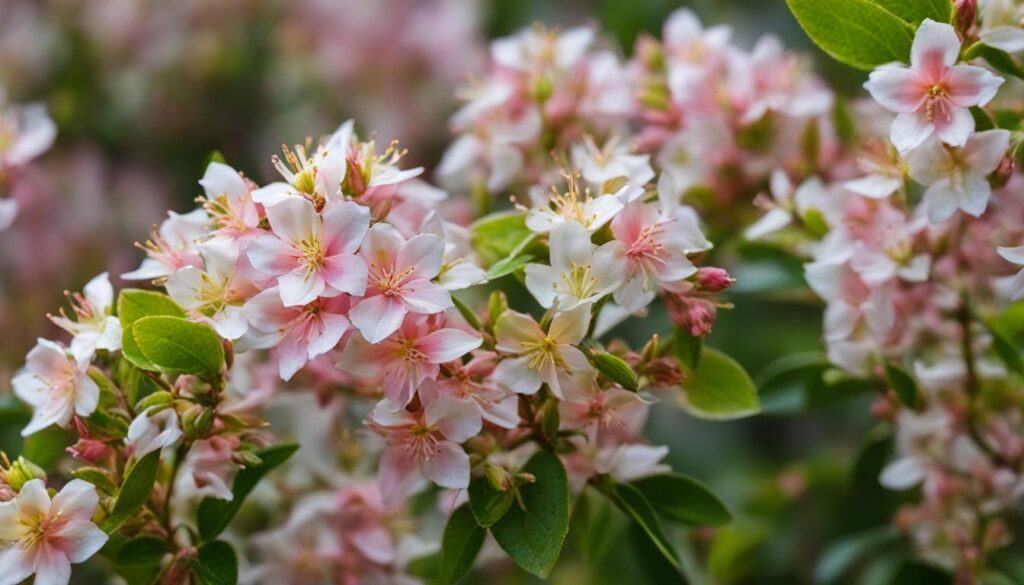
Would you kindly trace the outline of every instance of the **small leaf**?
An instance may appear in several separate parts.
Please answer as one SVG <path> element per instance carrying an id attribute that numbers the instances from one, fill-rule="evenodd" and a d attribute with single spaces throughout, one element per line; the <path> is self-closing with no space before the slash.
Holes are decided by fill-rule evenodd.
<path id="1" fill-rule="evenodd" d="M 855 564 L 873 552 L 894 541 L 898 538 L 898 534 L 892 526 L 885 526 L 836 540 L 827 546 L 821 556 L 815 569 L 815 583 L 828 584 L 838 582 L 852 569 Z"/>
<path id="2" fill-rule="evenodd" d="M 869 70 L 889 62 L 909 60 L 910 50 L 914 35 L 914 26 L 872 0 L 786 0 L 787 4 L 801 26 L 811 39 L 825 52 L 840 62 L 864 70 Z"/>
<path id="3" fill-rule="evenodd" d="M 994 328 L 986 323 L 986 325 L 992 337 L 993 348 L 1009 370 L 1019 374 L 1024 374 L 1024 361 L 1019 350 Z"/>
<path id="4" fill-rule="evenodd" d="M 83 467 L 75 469 L 71 473 L 72 476 L 92 484 L 102 492 L 112 496 L 117 493 L 118 487 L 109 472 L 95 467 Z"/>
<path id="5" fill-rule="evenodd" d="M 258 465 L 244 468 L 237 473 L 232 486 L 233 499 L 229 501 L 208 497 L 201 501 L 198 510 L 197 520 L 199 535 L 205 542 L 215 538 L 226 528 L 240 508 L 244 500 L 264 475 L 290 458 L 299 447 L 294 444 L 280 444 L 256 450 L 255 454 L 263 461 Z"/>
<path id="6" fill-rule="evenodd" d="M 665 534 L 660 521 L 652 505 L 640 490 L 629 484 L 616 484 L 610 480 L 599 488 L 607 496 L 624 512 L 639 525 L 666 559 L 670 561 L 677 569 L 681 566 L 678 554 Z"/>
<path id="7" fill-rule="evenodd" d="M 97 409 L 85 419 L 90 432 L 92 438 L 112 440 L 112 439 L 123 439 L 127 434 L 129 423 L 122 419 L 108 414 L 102 410 Z"/>
<path id="8" fill-rule="evenodd" d="M 138 347 L 132 332 L 132 326 L 139 319 L 150 316 L 169 316 L 185 318 L 185 311 L 166 295 L 153 291 L 137 289 L 124 289 L 119 294 L 117 304 L 118 315 L 122 328 L 122 352 L 125 358 L 134 365 L 143 369 L 153 371 L 157 369 L 145 356 Z"/>
<path id="9" fill-rule="evenodd" d="M 670 473 L 641 479 L 633 484 L 641 491 L 657 512 L 668 519 L 695 525 L 721 525 L 730 522 L 732 517 L 729 511 L 719 498 L 708 488 L 693 478 L 677 473 Z"/>
<path id="10" fill-rule="evenodd" d="M 197 557 L 191 563 L 192 571 L 198 580 L 200 585 L 236 585 L 238 581 L 238 563 L 237 556 L 232 546 L 226 542 L 220 540 L 203 544 L 199 548 Z"/>
<path id="11" fill-rule="evenodd" d="M 460 299 L 456 295 L 452 294 L 451 298 L 456 308 L 469 325 L 476 330 L 481 330 L 482 326 L 475 312 Z"/>
<path id="12" fill-rule="evenodd" d="M 703 338 L 692 336 L 680 327 L 674 327 L 674 339 L 676 356 L 685 367 L 692 369 L 696 368 L 699 364 L 703 343 Z"/>
<path id="13" fill-rule="evenodd" d="M 470 227 L 471 243 L 486 264 L 490 266 L 502 259 L 507 257 L 527 238 L 534 233 L 525 226 L 525 215 L 517 211 L 507 211 L 488 215 L 474 222 Z"/>
<path id="14" fill-rule="evenodd" d="M 1013 59 L 1009 54 L 1003 51 L 987 45 L 978 45 L 977 48 L 973 47 L 969 48 L 968 51 L 974 51 L 977 56 L 984 58 L 986 62 L 998 71 L 1008 76 L 1024 79 L 1024 70 Z"/>
<path id="15" fill-rule="evenodd" d="M 110 534 L 117 530 L 122 524 L 133 516 L 138 509 L 142 507 L 151 495 L 160 461 L 160 450 L 155 450 L 138 460 L 128 469 L 114 505 L 109 516 L 103 525 L 104 531 Z"/>
<path id="16" fill-rule="evenodd" d="M 478 525 L 468 503 L 457 508 L 449 519 L 442 538 L 440 562 L 438 578 L 442 585 L 450 585 L 461 581 L 470 571 L 486 535 L 486 530 Z"/>
<path id="17" fill-rule="evenodd" d="M 500 260 L 493 264 L 488 270 L 486 274 L 487 280 L 495 280 L 512 273 L 524 266 L 533 260 L 535 256 L 528 254 L 522 254 L 512 257 L 507 257 Z"/>
<path id="18" fill-rule="evenodd" d="M 626 530 L 631 524 L 629 518 L 608 498 L 601 495 L 589 485 L 580 495 L 573 509 L 571 537 L 586 562 L 595 564 L 608 556 L 620 542 Z"/>
<path id="19" fill-rule="evenodd" d="M 638 383 L 637 376 L 633 369 L 623 360 L 617 356 L 604 352 L 596 352 L 591 357 L 595 367 L 604 376 L 626 389 L 634 392 L 638 390 Z"/>
<path id="20" fill-rule="evenodd" d="M 536 477 L 535 483 L 523 485 L 519 489 L 525 509 L 517 505 L 511 506 L 503 518 L 491 527 L 492 534 L 503 550 L 523 569 L 542 578 L 549 574 L 560 554 L 569 526 L 569 492 L 566 472 L 558 457 L 548 451 L 538 451 L 527 463 L 523 471 Z"/>
<path id="21" fill-rule="evenodd" d="M 140 536 L 127 542 L 117 550 L 117 564 L 130 567 L 137 566 L 158 565 L 170 550 L 168 543 L 164 539 L 153 536 Z"/>
<path id="22" fill-rule="evenodd" d="M 886 377 L 893 390 L 901 402 L 906 406 L 912 409 L 916 409 L 918 404 L 918 389 L 915 380 L 903 369 L 897 365 L 892 363 L 886 363 L 885 366 Z"/>
<path id="23" fill-rule="evenodd" d="M 220 371 L 224 361 L 224 350 L 219 337 L 212 328 L 204 324 L 192 322 L 182 318 L 165 316 L 142 317 L 132 325 L 132 331 L 136 342 L 146 359 L 164 373 L 181 374 L 215 375 Z"/>
<path id="24" fill-rule="evenodd" d="M 698 417 L 717 420 L 729 420 L 749 416 L 760 412 L 756 388 L 747 372 L 733 359 L 718 351 L 708 347 L 703 347 L 698 367 L 694 369 L 684 368 L 684 380 L 681 384 L 682 390 L 680 401 L 684 409 Z"/>
<path id="25" fill-rule="evenodd" d="M 468 490 L 469 499 L 472 510 L 478 524 L 482 527 L 489 527 L 501 519 L 512 505 L 514 498 L 514 494 L 511 490 L 502 492 L 494 488 L 486 477 L 478 477 L 471 480 Z"/>

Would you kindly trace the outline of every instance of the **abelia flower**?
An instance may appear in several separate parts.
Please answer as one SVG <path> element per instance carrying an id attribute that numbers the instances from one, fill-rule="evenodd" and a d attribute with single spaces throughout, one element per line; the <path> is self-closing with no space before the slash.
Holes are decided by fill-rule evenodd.
<path id="1" fill-rule="evenodd" d="M 1024 246 L 1019 246 L 1015 247 L 997 247 L 997 253 L 1007 261 L 1019 265 L 1024 266 Z M 1024 298 L 1024 269 L 1021 269 L 1013 278 L 1011 283 L 1012 297 L 1014 301 Z"/>
<path id="2" fill-rule="evenodd" d="M 938 140 L 929 140 L 909 154 L 907 158 L 909 177 L 929 187 L 924 194 L 924 201 L 931 223 L 939 223 L 948 219 L 959 209 L 977 218 L 987 207 L 992 191 L 987 177 L 998 168 L 1009 148 L 1010 132 L 1001 128 L 976 133 L 970 136 L 961 147 L 944 145 Z"/>
<path id="3" fill-rule="evenodd" d="M 447 376 L 438 381 L 438 393 L 442 396 L 450 396 L 460 400 L 469 401 L 478 407 L 484 420 L 499 427 L 511 430 L 516 428 L 520 421 L 518 410 L 518 400 L 517 395 L 498 386 L 492 375 L 498 362 L 498 355 L 492 352 L 479 351 L 474 353 L 472 359 L 464 365 L 459 361 L 454 361 L 447 364 Z"/>
<path id="4" fill-rule="evenodd" d="M 418 388 L 427 380 L 435 380 L 440 372 L 440 365 L 457 359 L 480 346 L 483 339 L 459 329 L 437 326 L 439 322 L 436 318 L 419 315 L 408 315 L 398 331 L 381 341 L 372 344 L 358 337 L 348 340 L 337 367 L 344 371 L 359 376 L 369 376 L 381 379 L 386 402 L 396 409 L 404 408 L 412 399 Z"/>
<path id="5" fill-rule="evenodd" d="M 350 201 L 338 202 L 326 206 L 321 217 L 311 202 L 304 198 L 295 197 L 282 200 L 266 208 L 267 217 L 274 235 L 260 236 L 251 242 L 247 251 L 248 257 L 257 270 L 276 276 L 282 302 L 287 306 L 305 305 L 320 296 L 336 296 L 342 293 L 362 295 L 367 287 L 367 267 L 363 260 L 355 255 L 369 227 L 369 209 Z"/>
<path id="6" fill-rule="evenodd" d="M 272 206 L 282 201 L 292 198 L 308 198 L 322 204 L 339 196 L 342 182 L 345 178 L 346 170 L 345 158 L 354 133 L 354 122 L 350 120 L 344 123 L 324 142 L 318 145 L 312 154 L 307 153 L 305 145 L 296 145 L 293 151 L 284 146 L 283 151 L 284 161 L 275 155 L 271 161 L 286 182 L 275 182 L 253 191 L 251 197 L 254 202 L 267 206 Z"/>
<path id="7" fill-rule="evenodd" d="M 868 145 L 863 154 L 858 160 L 860 168 L 868 174 L 858 178 L 846 181 L 844 186 L 849 190 L 861 196 L 877 199 L 885 198 L 903 189 L 905 169 L 897 150 L 887 143 L 883 144 L 879 141 L 873 141 Z"/>
<path id="8" fill-rule="evenodd" d="M 221 236 L 237 239 L 256 234 L 260 221 L 259 207 L 252 198 L 252 184 L 236 170 L 224 163 L 212 162 L 208 165 L 203 177 L 199 182 L 206 195 L 201 199 L 204 208 L 216 227 L 215 233 Z"/>
<path id="9" fill-rule="evenodd" d="M 981 13 L 981 28 L 978 35 L 982 43 L 1012 54 L 1024 52 L 1024 6 L 1019 0 L 988 0 Z"/>
<path id="10" fill-rule="evenodd" d="M 269 337 L 267 345 L 276 347 L 280 377 L 286 382 L 309 361 L 323 355 L 336 347 L 351 326 L 346 314 L 351 303 L 347 295 L 318 298 L 305 305 L 284 305 L 277 286 L 260 292 L 245 303 L 243 313 L 251 328 Z"/>
<path id="11" fill-rule="evenodd" d="M 631 482 L 651 476 L 665 474 L 671 472 L 671 467 L 661 461 L 668 455 L 669 449 L 665 446 L 654 446 L 642 444 L 624 444 L 622 445 L 609 445 L 598 450 L 593 464 L 595 472 L 609 475 L 618 482 L 623 483 Z"/>
<path id="12" fill-rule="evenodd" d="M 431 281 L 441 270 L 444 254 L 444 242 L 436 235 L 422 234 L 406 240 L 390 225 L 379 223 L 369 229 L 359 254 L 368 269 L 368 281 L 363 299 L 354 305 L 348 315 L 352 323 L 369 343 L 377 343 L 397 331 L 408 313 L 425 314 L 437 314 L 453 306 L 450 294 L 445 288 Z"/>
<path id="13" fill-rule="evenodd" d="M 33 418 L 21 432 L 24 437 L 55 424 L 66 428 L 74 416 L 87 417 L 95 411 L 99 401 L 100 389 L 87 372 L 90 358 L 78 359 L 68 354 L 65 348 L 49 340 L 39 339 L 37 345 L 27 354 L 25 371 L 14 377 L 12 384 L 15 394 L 33 408 Z"/>
<path id="14" fill-rule="evenodd" d="M 512 36 L 495 39 L 491 45 L 491 55 L 496 64 L 514 71 L 541 74 L 565 71 L 580 61 L 593 41 L 595 34 L 591 27 L 575 27 L 564 31 L 548 30 L 541 26 L 524 29 Z"/>
<path id="15" fill-rule="evenodd" d="M 499 362 L 492 376 L 495 382 L 513 392 L 520 394 L 535 394 L 542 384 L 546 384 L 556 396 L 563 398 L 569 394 L 587 394 L 592 389 L 595 373 L 593 367 L 582 351 L 576 347 L 586 335 L 590 324 L 590 305 L 583 304 L 554 315 L 546 331 L 529 315 L 510 310 L 505 311 L 495 324 L 496 350 L 508 357 Z"/>
<path id="16" fill-rule="evenodd" d="M 623 185 L 614 193 L 606 193 L 593 197 L 588 187 L 581 190 L 577 175 L 564 175 L 569 187 L 564 193 L 553 186 L 550 195 L 542 192 L 531 192 L 531 197 L 535 202 L 532 208 L 528 211 L 525 223 L 530 230 L 539 233 L 547 233 L 555 226 L 568 222 L 574 222 L 583 226 L 590 232 L 594 232 L 601 228 L 619 212 L 627 201 L 634 200 L 643 194 L 643 189 L 632 185 Z"/>
<path id="17" fill-rule="evenodd" d="M 898 150 L 904 151 L 916 148 L 934 133 L 945 143 L 954 146 L 964 146 L 975 127 L 974 120 L 968 109 L 973 106 L 985 106 L 993 97 L 1004 80 L 977 66 L 956 64 L 960 53 L 961 43 L 953 27 L 947 24 L 925 19 L 917 30 L 912 47 L 910 67 L 882 66 L 871 73 L 865 87 L 881 105 L 897 114 L 891 128 L 891 139 Z"/>
<path id="18" fill-rule="evenodd" d="M 432 382 L 426 382 L 420 396 L 422 409 L 415 412 L 405 410 L 393 411 L 387 402 L 378 403 L 366 425 L 386 438 L 386 446 L 379 462 L 379 482 L 384 503 L 394 502 L 415 490 L 422 474 L 441 487 L 452 489 L 464 489 L 468 487 L 470 469 L 469 458 L 460 445 L 480 432 L 483 424 L 478 410 L 473 404 L 448 397 L 436 397 L 436 388 Z"/>
<path id="19" fill-rule="evenodd" d="M 51 316 L 50 319 L 57 325 L 74 336 L 70 344 L 71 353 L 77 360 L 90 361 L 96 350 L 112 351 L 121 349 L 122 332 L 119 320 L 110 314 L 114 300 L 113 288 L 110 283 L 108 273 L 104 272 L 91 279 L 85 286 L 82 293 L 69 296 L 74 319 L 62 309 L 59 317 Z"/>
<path id="20" fill-rule="evenodd" d="M 571 151 L 573 167 L 580 169 L 580 175 L 591 187 L 603 193 L 615 190 L 614 182 L 640 186 L 645 185 L 653 179 L 655 174 L 650 164 L 650 154 L 634 154 L 627 143 L 614 137 L 608 140 L 602 147 L 598 147 L 591 136 L 586 136 L 582 144 L 574 144 Z"/>
<path id="21" fill-rule="evenodd" d="M 70 581 L 72 563 L 82 563 L 98 552 L 108 540 L 108 536 L 91 521 L 99 501 L 94 486 L 80 479 L 72 479 L 51 499 L 42 479 L 33 479 L 23 484 L 15 500 L 0 502 L 0 568 L 0 585 L 16 585 L 34 574 L 36 585 L 65 585 Z"/>
<path id="22" fill-rule="evenodd" d="M 792 183 L 785 171 L 777 168 L 771 175 L 770 186 L 773 202 L 762 199 L 758 202 L 763 207 L 768 207 L 768 212 L 756 222 L 747 228 L 744 234 L 747 239 L 756 240 L 778 231 L 790 225 L 795 217 L 809 224 L 812 229 L 826 229 L 837 224 L 843 210 L 844 199 L 841 194 L 829 188 L 817 177 L 808 178 L 794 190 Z M 822 220 L 826 225 L 821 225 Z"/>
<path id="23" fill-rule="evenodd" d="M 16 105 L 6 105 L 4 92 L 0 88 L 0 162 L 0 173 L 7 169 L 21 167 L 50 148 L 56 138 L 57 126 L 47 113 L 46 108 L 42 104 Z"/>
<path id="24" fill-rule="evenodd" d="M 620 246 L 612 241 L 595 249 L 585 227 L 574 221 L 567 221 L 556 225 L 550 232 L 549 240 L 551 265 L 532 263 L 527 265 L 525 269 L 527 288 L 544 308 L 550 308 L 556 305 L 561 310 L 568 310 L 596 300 L 618 288 L 624 280 L 624 269 L 625 263 Z"/>
<path id="25" fill-rule="evenodd" d="M 183 267 L 170 276 L 165 284 L 168 295 L 185 310 L 194 312 L 202 321 L 209 323 L 224 339 L 234 340 L 243 336 L 249 327 L 242 311 L 243 303 L 259 289 L 238 269 L 239 257 L 239 247 L 227 237 L 215 237 L 196 245 L 203 259 L 203 269 L 192 266 Z"/>
<path id="26" fill-rule="evenodd" d="M 607 435 L 622 430 L 635 430 L 646 416 L 647 402 L 637 393 L 614 387 L 606 390 L 582 394 L 567 394 L 566 400 L 559 402 L 561 428 L 585 432 L 591 444 L 597 444 Z"/>
<path id="27" fill-rule="evenodd" d="M 138 414 L 129 426 L 125 441 L 126 447 L 136 459 L 142 458 L 149 453 L 159 449 L 165 449 L 174 445 L 184 436 L 179 426 L 177 412 L 172 408 L 166 408 L 153 412 L 156 409 L 152 407 Z"/>
<path id="28" fill-rule="evenodd" d="M 168 217 L 158 229 L 154 229 L 152 236 L 144 245 L 138 245 L 148 254 L 138 269 L 121 275 L 125 280 L 159 280 L 167 277 L 185 266 L 202 267 L 202 259 L 196 246 L 196 241 L 208 233 L 210 228 L 210 218 L 203 209 L 197 209 L 185 214 L 178 214 L 174 212 L 168 212 Z"/>
<path id="29" fill-rule="evenodd" d="M 197 496 L 206 495 L 231 502 L 234 496 L 230 486 L 232 477 L 237 467 L 232 461 L 232 455 L 241 443 L 239 437 L 232 435 L 216 435 L 209 438 L 196 441 L 193 445 L 177 479 L 176 490 L 179 495 Z"/>

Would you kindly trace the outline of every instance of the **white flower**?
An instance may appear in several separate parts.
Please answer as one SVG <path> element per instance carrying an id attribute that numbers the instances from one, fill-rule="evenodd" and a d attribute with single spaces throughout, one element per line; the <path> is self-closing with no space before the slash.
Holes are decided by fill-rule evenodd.
<path id="1" fill-rule="evenodd" d="M 39 339 L 36 346 L 28 353 L 26 360 L 26 371 L 16 376 L 12 382 L 15 394 L 22 400 L 32 406 L 34 411 L 32 419 L 22 432 L 24 437 L 55 424 L 65 428 L 70 423 L 73 415 L 89 416 L 98 406 L 100 389 L 87 373 L 89 361 L 76 359 L 68 354 L 63 347 L 49 340 Z"/>
<path id="2" fill-rule="evenodd" d="M 1024 21 L 1024 4 L 1017 0 L 989 0 L 981 14 L 981 29 L 979 33 L 979 37 L 982 43 L 1010 53 L 1018 53 L 1024 51 L 1024 29 L 1022 25 Z"/>
<path id="3" fill-rule="evenodd" d="M 83 294 L 77 294 L 71 297 L 72 308 L 75 318 L 71 319 L 63 310 L 60 317 L 50 317 L 54 323 L 74 336 L 70 345 L 71 354 L 78 360 L 90 361 L 97 349 L 112 351 L 121 349 L 122 332 L 119 320 L 110 314 L 114 299 L 114 292 L 109 280 L 108 273 L 104 272 L 98 275 L 88 282 L 83 289 Z"/>
<path id="4" fill-rule="evenodd" d="M 536 263 L 528 264 L 525 269 L 527 288 L 544 308 L 549 308 L 556 304 L 560 310 L 569 310 L 581 304 L 594 301 L 618 288 L 624 280 L 624 261 L 621 244 L 611 242 L 595 249 L 585 228 L 574 220 L 556 225 L 550 232 L 550 266 Z"/>
<path id="5" fill-rule="evenodd" d="M 166 448 L 176 444 L 182 436 L 182 432 L 179 427 L 177 414 L 173 408 L 166 408 L 154 414 L 149 413 L 154 409 L 150 408 L 136 416 L 129 427 L 126 438 L 126 445 L 131 451 L 133 456 L 138 459 L 153 451 Z"/>

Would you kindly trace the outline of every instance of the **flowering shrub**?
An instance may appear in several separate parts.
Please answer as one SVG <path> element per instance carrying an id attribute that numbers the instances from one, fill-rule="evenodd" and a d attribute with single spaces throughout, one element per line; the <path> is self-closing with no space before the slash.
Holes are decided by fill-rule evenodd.
<path id="1" fill-rule="evenodd" d="M 891 490 L 908 491 L 894 526 L 836 544 L 817 569 L 823 583 L 843 578 L 869 552 L 908 536 L 916 556 L 967 583 L 1006 577 L 1000 560 L 1024 491 L 1024 452 L 1020 298 L 1024 296 L 1024 233 L 1016 161 L 1021 153 L 1018 52 L 1024 51 L 1016 4 L 994 0 L 980 12 L 972 1 L 907 0 L 894 7 L 875 0 L 786 0 L 808 35 L 832 57 L 870 73 L 864 86 L 872 100 L 845 101 L 771 35 L 745 50 L 732 43 L 728 27 L 705 28 L 693 13 L 681 9 L 669 17 L 660 40 L 642 35 L 628 61 L 606 46 L 595 28 L 531 28 L 493 42 L 485 74 L 458 92 L 464 104 L 451 120 L 454 137 L 437 169 L 438 188 L 404 164 L 405 149 L 359 137 L 351 120 L 321 140 L 288 147 L 271 159 L 280 180 L 261 186 L 214 154 L 201 180 L 196 209 L 169 215 L 144 244 L 140 266 L 121 277 L 140 286 L 115 291 L 106 272 L 90 280 L 51 321 L 68 334 L 60 340 L 40 339 L 11 385 L 32 413 L 22 435 L 62 446 L 68 456 L 0 458 L 0 583 L 67 583 L 74 565 L 98 554 L 129 583 L 454 583 L 503 556 L 541 579 L 552 573 L 571 529 L 584 555 L 601 556 L 628 524 L 658 582 L 678 580 L 706 560 L 718 573 L 728 545 L 680 554 L 676 525 L 719 526 L 733 515 L 709 488 L 665 463 L 668 449 L 644 438 L 644 424 L 652 410 L 680 407 L 692 416 L 715 420 L 746 418 L 783 390 L 808 408 L 848 395 L 874 391 L 879 482 Z M 807 286 L 824 301 L 824 354 L 786 356 L 755 383 L 735 360 L 705 343 L 735 281 L 726 268 L 752 256 L 797 259 Z M 16 122 L 4 157 L 12 171 L 52 140 L 52 124 Z M 660 332 L 633 346 L 617 336 L 621 323 L 646 319 Z"/>

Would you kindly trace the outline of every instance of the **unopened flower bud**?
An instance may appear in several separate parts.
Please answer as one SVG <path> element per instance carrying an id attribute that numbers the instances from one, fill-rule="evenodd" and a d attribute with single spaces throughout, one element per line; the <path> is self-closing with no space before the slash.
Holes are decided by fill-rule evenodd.
<path id="1" fill-rule="evenodd" d="M 500 466 L 487 462 L 485 465 L 485 477 L 494 489 L 501 492 L 507 492 L 514 488 L 515 482 L 513 478 L 509 472 Z"/>
<path id="2" fill-rule="evenodd" d="M 243 467 L 252 467 L 259 466 L 263 462 L 261 458 L 253 452 L 248 450 L 236 450 L 231 455 L 231 461 L 234 463 Z"/>
<path id="3" fill-rule="evenodd" d="M 646 374 L 652 386 L 659 387 L 666 387 L 675 386 L 681 384 L 685 378 L 683 373 L 679 364 L 679 360 L 673 357 L 664 356 L 650 361 L 646 368 Z"/>
<path id="4" fill-rule="evenodd" d="M 701 290 L 709 292 L 719 292 L 729 288 L 736 282 L 725 269 L 714 267 L 700 267 L 696 274 L 696 281 Z"/>
<path id="5" fill-rule="evenodd" d="M 35 479 L 41 479 L 45 482 L 47 477 L 45 472 L 40 467 L 20 456 L 13 462 L 9 468 L 4 471 L 6 482 L 15 492 L 20 491 L 24 484 L 29 481 Z"/>
<path id="6" fill-rule="evenodd" d="M 70 446 L 66 449 L 67 453 L 78 459 L 91 463 L 97 463 L 108 457 L 112 452 L 109 446 L 102 441 L 86 438 L 80 438 L 74 445 Z"/>
<path id="7" fill-rule="evenodd" d="M 710 301 L 701 298 L 675 295 L 666 296 L 670 317 L 674 324 L 682 328 L 693 337 L 702 337 L 711 332 L 717 316 L 717 309 Z"/>
<path id="8" fill-rule="evenodd" d="M 1001 159 L 999 164 L 990 176 L 990 182 L 994 188 L 1000 188 L 1006 185 L 1013 173 L 1015 165 L 1012 155 L 1008 154 Z"/>
<path id="9" fill-rule="evenodd" d="M 958 34 L 962 40 L 972 37 L 973 29 L 976 22 L 977 4 L 977 0 L 954 0 L 953 4 L 955 12 L 953 20 L 953 23 Z"/>
<path id="10" fill-rule="evenodd" d="M 212 409 L 207 408 L 200 405 L 193 405 L 187 409 L 181 418 L 182 425 L 182 429 L 187 440 L 193 441 L 204 438 L 210 430 L 213 424 L 214 416 Z"/>

